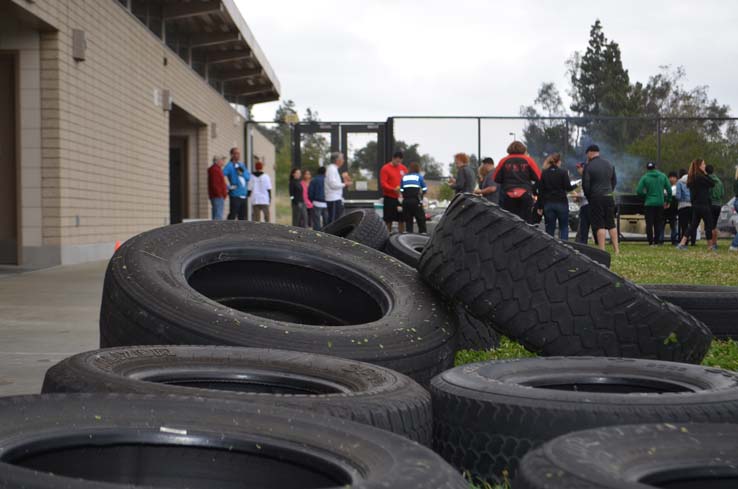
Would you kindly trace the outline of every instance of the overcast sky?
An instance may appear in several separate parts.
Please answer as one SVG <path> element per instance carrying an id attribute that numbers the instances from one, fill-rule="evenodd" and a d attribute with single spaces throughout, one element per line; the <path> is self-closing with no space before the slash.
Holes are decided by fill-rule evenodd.
<path id="1" fill-rule="evenodd" d="M 631 81 L 645 81 L 663 65 L 685 66 L 688 86 L 710 85 L 710 95 L 731 106 L 733 115 L 738 107 L 738 2 L 731 0 L 668 0 L 567 1 L 379 0 L 285 0 L 263 1 L 235 0 L 282 84 L 282 98 L 294 100 L 301 115 L 307 106 L 317 109 L 322 120 L 383 121 L 389 116 L 412 115 L 518 115 L 521 105 L 531 104 L 542 81 L 555 81 L 564 95 L 568 87 L 565 62 L 573 52 L 586 50 L 590 26 L 598 17 L 603 22 L 605 35 L 620 44 L 624 66 L 629 70 Z M 500 150 L 485 147 L 502 145 L 501 134 L 519 130 L 518 125 L 495 124 L 486 130 L 497 134 L 484 137 L 483 155 L 500 156 Z M 467 137 L 469 123 L 461 122 L 451 130 L 455 138 L 463 136 L 458 146 L 476 145 L 476 132 Z M 446 145 L 439 145 L 436 130 L 430 139 L 421 143 L 422 149 L 436 153 L 451 151 Z M 254 112 L 258 120 L 272 120 L 276 103 L 256 105 Z M 423 134 L 424 128 L 405 128 L 412 137 Z"/>

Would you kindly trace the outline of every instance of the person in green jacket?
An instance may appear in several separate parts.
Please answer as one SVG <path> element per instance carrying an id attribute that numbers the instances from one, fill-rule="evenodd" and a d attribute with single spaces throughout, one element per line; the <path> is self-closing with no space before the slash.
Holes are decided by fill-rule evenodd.
<path id="1" fill-rule="evenodd" d="M 645 196 L 645 209 L 646 231 L 649 246 L 663 244 L 664 209 L 670 199 L 672 194 L 670 183 L 665 174 L 657 170 L 654 162 L 647 163 L 647 171 L 639 181 L 636 191 L 637 194 Z M 665 196 L 669 198 L 669 200 L 665 200 Z"/>
<path id="2" fill-rule="evenodd" d="M 707 165 L 705 170 L 709 178 L 715 182 L 715 186 L 711 189 L 710 193 L 712 217 L 713 217 L 713 231 L 711 239 L 711 249 L 717 251 L 717 242 L 718 234 L 717 223 L 719 219 L 721 211 L 722 203 L 724 196 L 724 188 L 723 184 L 718 176 L 714 174 L 714 167 L 711 165 Z"/>

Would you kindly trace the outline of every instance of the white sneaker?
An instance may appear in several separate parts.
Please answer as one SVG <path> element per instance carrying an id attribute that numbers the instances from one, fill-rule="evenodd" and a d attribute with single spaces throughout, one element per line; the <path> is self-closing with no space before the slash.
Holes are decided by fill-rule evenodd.
<path id="1" fill-rule="evenodd" d="M 738 247 L 730 246 L 729 249 L 729 251 L 738 251 Z"/>

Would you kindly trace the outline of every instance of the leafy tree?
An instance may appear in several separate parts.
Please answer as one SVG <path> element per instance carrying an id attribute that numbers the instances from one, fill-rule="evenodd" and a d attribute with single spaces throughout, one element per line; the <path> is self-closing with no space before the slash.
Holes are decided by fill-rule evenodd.
<path id="1" fill-rule="evenodd" d="M 305 134 L 301 142 L 301 151 L 302 167 L 312 169 L 329 164 L 330 148 L 330 144 L 327 138 L 321 133 Z M 305 116 L 302 122 L 309 123 L 316 123 L 321 122 L 317 111 L 307 107 Z"/>
<path id="2" fill-rule="evenodd" d="M 549 82 L 541 85 L 533 105 L 521 108 L 520 115 L 529 119 L 523 131 L 523 141 L 526 145 L 530 154 L 535 158 L 542 159 L 546 156 L 555 152 L 567 152 L 573 150 L 571 143 L 571 132 L 568 128 L 565 120 L 566 112 L 561 96 L 554 83 Z M 561 117 L 561 119 L 535 119 L 542 116 L 549 117 Z"/>

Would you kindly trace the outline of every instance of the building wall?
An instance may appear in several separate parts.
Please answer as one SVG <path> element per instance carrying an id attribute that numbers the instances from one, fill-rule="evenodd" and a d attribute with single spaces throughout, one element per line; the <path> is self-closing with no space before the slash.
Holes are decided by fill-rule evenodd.
<path id="1" fill-rule="evenodd" d="M 70 263 L 110 257 L 115 242 L 169 222 L 168 160 L 169 154 L 169 113 L 158 104 L 156 94 L 165 89 L 171 90 L 174 103 L 206 125 L 197 131 L 197 173 L 189 177 L 198 187 L 191 190 L 200 200 L 191 199 L 191 217 L 206 217 L 208 213 L 206 170 L 213 153 L 226 154 L 231 146 L 243 147 L 243 120 L 227 101 L 115 0 L 36 0 L 33 4 L 23 0 L 12 1 L 49 25 L 36 35 L 10 34 L 8 42 L 22 42 L 26 51 L 20 67 L 33 79 L 34 62 L 40 75 L 35 99 L 32 82 L 20 110 L 30 110 L 21 120 L 39 127 L 39 118 L 32 115 L 34 102 L 40 109 L 40 128 L 20 126 L 29 144 L 22 146 L 24 167 L 22 178 L 23 194 L 28 200 L 29 219 L 23 219 L 24 263 L 44 260 L 54 263 Z M 77 62 L 72 59 L 72 28 L 85 31 L 87 39 L 86 61 Z M 25 160 L 36 161 L 36 169 L 25 170 Z M 217 123 L 217 138 L 211 138 L 210 126 Z"/>

